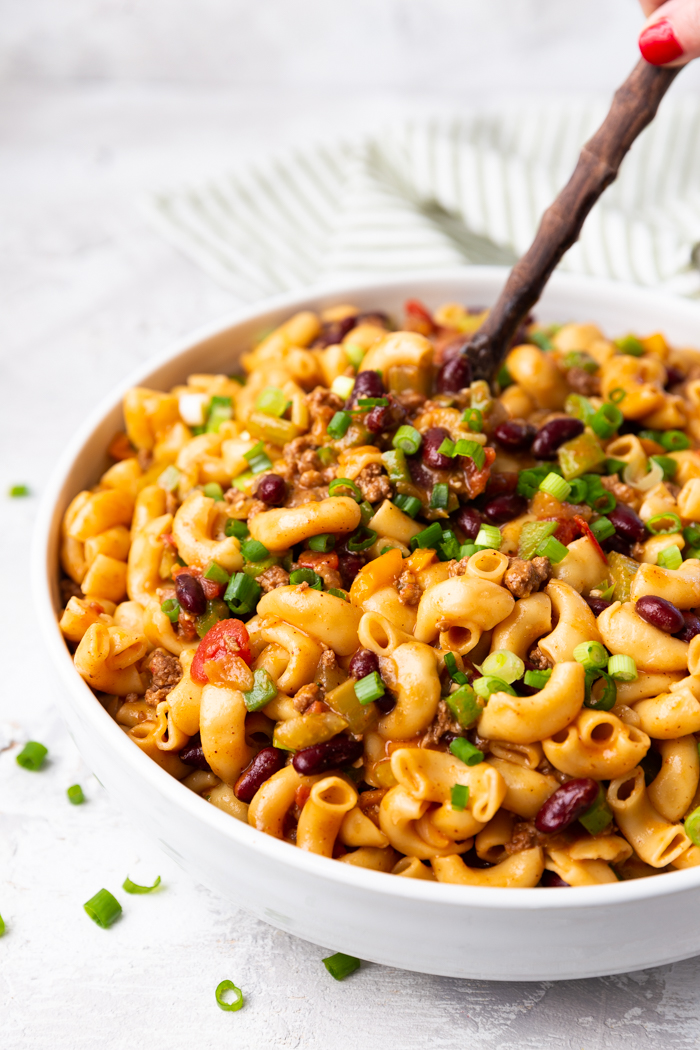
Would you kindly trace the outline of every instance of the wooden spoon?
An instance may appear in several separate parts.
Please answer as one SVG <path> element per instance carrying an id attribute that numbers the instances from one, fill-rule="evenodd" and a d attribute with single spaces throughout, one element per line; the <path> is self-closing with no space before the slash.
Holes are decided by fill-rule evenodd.
<path id="1" fill-rule="evenodd" d="M 498 374 L 516 330 L 540 296 L 548 279 L 564 254 L 578 239 L 584 220 L 605 189 L 615 180 L 622 160 L 637 137 L 652 120 L 664 95 L 681 68 L 655 67 L 641 59 L 628 78 L 615 94 L 611 107 L 601 127 L 583 148 L 572 177 L 544 214 L 532 245 L 513 268 L 497 301 L 468 347 L 474 378 L 491 380 Z"/>

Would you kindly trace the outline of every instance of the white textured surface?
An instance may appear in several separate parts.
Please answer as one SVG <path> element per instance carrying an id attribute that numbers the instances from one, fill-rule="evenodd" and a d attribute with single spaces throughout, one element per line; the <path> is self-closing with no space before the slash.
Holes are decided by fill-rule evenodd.
<path id="1" fill-rule="evenodd" d="M 410 111 L 472 105 L 530 90 L 610 90 L 634 61 L 633 33 L 639 19 L 633 0 L 433 0 L 334 0 L 268 0 L 264 3 L 164 0 L 138 4 L 118 0 L 2 1 L 0 130 L 0 381 L 2 389 L 0 491 L 21 480 L 39 492 L 59 451 L 79 420 L 114 381 L 176 335 L 232 307 L 234 300 L 157 239 L 145 225 L 133 201 L 144 186 L 213 172 L 306 136 L 364 128 Z M 0 910 L 9 928 L 0 943 L 0 1045 L 6 1050 L 225 1046 L 352 1050 L 477 1047 L 484 1050 L 603 1050 L 699 1046 L 700 960 L 624 977 L 558 984 L 502 985 L 434 978 L 368 966 L 341 985 L 332 981 L 319 962 L 324 953 L 237 912 L 190 881 L 153 844 L 139 840 L 79 759 L 52 706 L 53 674 L 33 636 L 27 588 L 27 558 L 34 503 L 1 498 L 3 694 L 0 698 L 0 749 L 10 741 L 37 737 L 51 748 L 51 763 L 36 776 L 15 766 L 16 748 L 0 752 Z M 110 931 L 99 930 L 82 912 L 82 903 L 104 884 L 120 897 L 126 914 Z M 212 991 L 223 977 L 239 982 L 248 998 L 238 1014 L 220 1013 Z M 162 893 L 130 898 L 118 889 L 127 873 L 138 881 L 163 875 Z M 74 781 L 82 782 L 89 802 L 74 809 L 63 792 Z M 683 74 L 678 93 L 697 87 L 700 68 Z"/>

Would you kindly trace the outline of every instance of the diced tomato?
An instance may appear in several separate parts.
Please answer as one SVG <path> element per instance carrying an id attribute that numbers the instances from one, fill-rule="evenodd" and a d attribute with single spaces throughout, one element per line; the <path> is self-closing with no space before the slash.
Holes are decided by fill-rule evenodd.
<path id="1" fill-rule="evenodd" d="M 410 331 L 414 331 L 427 336 L 433 333 L 436 327 L 429 311 L 419 300 L 411 299 L 406 301 L 405 305 L 406 319 L 405 328 Z"/>
<path id="2" fill-rule="evenodd" d="M 579 536 L 581 530 L 576 518 L 567 518 L 563 516 L 556 516 L 544 519 L 558 522 L 558 527 L 553 537 L 566 546 Z"/>
<path id="3" fill-rule="evenodd" d="M 606 555 L 590 528 L 588 524 L 583 518 L 576 516 L 574 519 L 579 526 L 582 533 L 590 539 L 593 545 L 605 563 L 608 564 L 608 560 Z"/>
<path id="4" fill-rule="evenodd" d="M 324 566 L 332 570 L 337 570 L 339 562 L 338 555 L 335 551 L 327 552 L 327 553 L 304 550 L 300 555 L 298 561 L 299 565 L 310 568 L 318 572 L 319 567 Z"/>
<path id="5" fill-rule="evenodd" d="M 249 665 L 251 661 L 248 632 L 242 621 L 230 618 L 217 622 L 202 639 L 194 655 L 190 672 L 192 679 L 199 684 L 207 684 L 210 680 L 206 672 L 205 666 L 210 660 L 224 664 L 229 656 L 239 657 Z"/>
<path id="6" fill-rule="evenodd" d="M 484 491 L 490 476 L 491 466 L 495 459 L 496 455 L 495 449 L 488 447 L 484 447 L 485 459 L 485 463 L 483 468 L 479 470 L 471 457 L 460 457 L 464 473 L 469 498 L 474 499 Z"/>
<path id="7" fill-rule="evenodd" d="M 297 789 L 295 793 L 295 802 L 300 810 L 303 808 L 310 795 L 310 787 L 305 784 L 301 784 Z"/>
<path id="8" fill-rule="evenodd" d="M 425 305 L 418 300 L 414 299 L 410 299 L 406 301 L 404 308 L 407 314 L 419 317 L 433 325 L 433 319 L 431 314 Z"/>

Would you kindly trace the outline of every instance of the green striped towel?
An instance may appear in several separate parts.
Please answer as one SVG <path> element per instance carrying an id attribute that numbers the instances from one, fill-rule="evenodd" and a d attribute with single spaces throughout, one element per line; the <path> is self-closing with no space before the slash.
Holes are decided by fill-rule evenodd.
<path id="1" fill-rule="evenodd" d="M 319 282 L 453 269 L 456 264 L 509 264 L 530 246 L 541 214 L 571 174 L 581 147 L 604 117 L 605 105 L 588 103 L 501 109 L 464 118 L 438 118 L 412 121 L 357 140 L 314 145 L 271 158 L 200 185 L 179 187 L 152 195 L 147 202 L 148 212 L 162 234 L 245 301 Z M 588 217 L 580 242 L 569 251 L 561 266 L 569 271 L 663 287 L 684 295 L 700 295 L 700 274 L 690 260 L 700 234 L 700 104 L 690 101 L 665 105 L 624 162 L 620 176 Z"/>

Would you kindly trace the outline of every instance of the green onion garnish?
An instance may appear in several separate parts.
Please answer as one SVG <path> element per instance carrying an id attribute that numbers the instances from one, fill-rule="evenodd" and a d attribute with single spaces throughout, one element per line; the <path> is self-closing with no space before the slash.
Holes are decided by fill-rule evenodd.
<path id="1" fill-rule="evenodd" d="M 441 561 L 446 561 L 460 558 L 460 545 L 454 533 L 451 529 L 445 529 L 442 534 L 442 538 L 438 548 L 438 556 Z"/>
<path id="2" fill-rule="evenodd" d="M 258 711 L 276 697 L 278 693 L 278 689 L 276 684 L 267 670 L 262 667 L 254 671 L 254 684 L 252 690 L 243 692 L 246 707 L 249 712 Z"/>
<path id="3" fill-rule="evenodd" d="M 596 435 L 602 439 L 608 439 L 618 430 L 624 419 L 622 412 L 612 403 L 605 403 L 598 408 L 590 422 L 590 425 Z"/>
<path id="4" fill-rule="evenodd" d="M 215 561 L 210 561 L 203 574 L 204 578 L 212 581 L 218 584 L 226 586 L 230 578 L 228 573 Z M 267 553 L 266 548 L 262 549 Z M 258 541 L 250 541 L 254 543 Z"/>
<path id="5" fill-rule="evenodd" d="M 322 577 L 309 567 L 302 567 L 291 572 L 289 579 L 290 584 L 296 585 L 305 583 L 314 589 L 323 590 L 323 581 Z"/>
<path id="6" fill-rule="evenodd" d="M 1 915 L 0 916 L 0 936 L 1 938 L 4 934 L 6 930 L 6 926 L 4 921 Z"/>
<path id="7" fill-rule="evenodd" d="M 493 676 L 509 684 L 521 678 L 525 670 L 524 662 L 514 653 L 508 650 L 497 650 L 487 656 L 480 668 L 483 676 Z"/>
<path id="8" fill-rule="evenodd" d="M 264 544 L 257 540 L 249 539 L 241 543 L 241 552 L 245 560 L 251 562 L 261 561 L 269 555 L 269 551 Z"/>
<path id="9" fill-rule="evenodd" d="M 48 753 L 48 749 L 43 744 L 30 740 L 16 757 L 16 761 L 21 767 L 30 771 L 39 771 L 41 768 Z"/>
<path id="10" fill-rule="evenodd" d="M 170 465 L 160 474 L 157 480 L 157 485 L 161 488 L 168 492 L 172 492 L 178 486 L 181 476 L 181 471 L 173 465 Z"/>
<path id="11" fill-rule="evenodd" d="M 505 692 L 511 695 L 516 695 L 515 691 L 510 684 L 495 676 L 491 675 L 479 677 L 473 681 L 472 686 L 476 694 L 487 700 L 493 692 Z"/>
<path id="12" fill-rule="evenodd" d="M 220 427 L 223 422 L 231 419 L 233 415 L 232 402 L 230 397 L 220 396 L 213 396 L 210 402 L 205 429 L 206 432 L 218 433 Z"/>
<path id="13" fill-rule="evenodd" d="M 436 549 L 441 541 L 442 537 L 442 529 L 439 522 L 434 522 L 411 539 L 409 546 L 414 550 L 418 547 L 422 549 Z"/>
<path id="14" fill-rule="evenodd" d="M 631 334 L 620 338 L 614 341 L 616 346 L 621 353 L 637 357 L 641 357 L 645 352 L 644 346 L 636 336 Z"/>
<path id="15" fill-rule="evenodd" d="M 506 365 L 502 365 L 497 374 L 497 383 L 501 390 L 503 390 L 512 385 L 514 381 Z"/>
<path id="16" fill-rule="evenodd" d="M 457 690 L 444 698 L 447 706 L 462 728 L 469 729 L 473 727 L 481 715 L 484 706 L 483 699 L 477 697 L 471 685 L 464 683 Z"/>
<path id="17" fill-rule="evenodd" d="M 280 388 L 272 387 L 267 387 L 262 390 L 257 399 L 255 405 L 256 410 L 275 417 L 281 418 L 292 403 Z"/>
<path id="18" fill-rule="evenodd" d="M 222 488 L 220 484 L 215 482 L 211 482 L 206 484 L 203 488 L 204 495 L 216 501 L 223 501 L 224 497 Z"/>
<path id="19" fill-rule="evenodd" d="M 657 564 L 665 569 L 676 570 L 681 566 L 683 559 L 680 549 L 677 545 L 670 545 L 658 553 L 657 560 Z"/>
<path id="20" fill-rule="evenodd" d="M 178 621 L 180 610 L 179 602 L 174 597 L 163 601 L 161 605 L 161 611 L 164 613 L 171 623 L 175 623 Z"/>
<path id="21" fill-rule="evenodd" d="M 534 467 L 519 472 L 516 490 L 517 494 L 529 499 L 533 497 L 539 488 L 541 482 L 547 475 L 550 471 L 545 467 Z"/>
<path id="22" fill-rule="evenodd" d="M 325 534 L 319 534 L 310 538 L 307 542 L 310 550 L 325 553 L 331 551 L 335 545 L 335 536 L 329 532 Z"/>
<path id="23" fill-rule="evenodd" d="M 570 351 L 563 357 L 563 364 L 565 369 L 578 368 L 592 374 L 599 370 L 599 363 L 590 355 L 583 351 Z"/>
<path id="24" fill-rule="evenodd" d="M 336 394 L 344 400 L 347 400 L 352 394 L 355 382 L 354 378 L 349 376 L 339 375 L 333 381 L 331 385 L 331 391 Z"/>
<path id="25" fill-rule="evenodd" d="M 226 536 L 229 537 L 233 536 L 241 540 L 247 538 L 249 535 L 249 529 L 245 522 L 230 517 L 226 522 L 224 531 Z"/>
<path id="26" fill-rule="evenodd" d="M 345 353 L 350 363 L 355 369 L 357 371 L 362 361 L 366 354 L 366 350 L 361 346 L 357 344 L 350 343 L 348 344 L 344 344 Z"/>
<path id="27" fill-rule="evenodd" d="M 607 669 L 609 675 L 617 681 L 628 682 L 636 680 L 638 676 L 636 664 L 635 660 L 630 656 L 622 654 L 617 654 L 610 657 Z"/>
<path id="28" fill-rule="evenodd" d="M 355 694 L 360 704 L 364 706 L 378 699 L 385 694 L 385 688 L 379 673 L 375 671 L 356 681 L 354 687 Z"/>
<path id="29" fill-rule="evenodd" d="M 523 680 L 524 684 L 533 688 L 540 689 L 544 688 L 551 676 L 552 669 L 546 669 L 544 670 L 532 670 L 526 671 Z"/>
<path id="30" fill-rule="evenodd" d="M 363 501 L 363 496 L 359 488 L 350 479 L 344 478 L 334 478 L 329 485 L 329 496 L 350 495 L 358 502 Z M 348 490 L 346 493 L 342 492 L 343 489 Z"/>
<path id="31" fill-rule="evenodd" d="M 469 408 L 463 413 L 461 421 L 473 432 L 481 432 L 483 428 L 483 414 L 479 409 L 473 408 Z"/>
<path id="32" fill-rule="evenodd" d="M 361 519 L 360 520 L 362 525 L 367 525 L 375 513 L 371 503 L 364 499 L 360 504 Z"/>
<path id="33" fill-rule="evenodd" d="M 581 503 L 585 501 L 587 493 L 587 486 L 581 477 L 569 480 L 570 492 L 567 498 L 570 503 L 575 504 Z"/>
<path id="34" fill-rule="evenodd" d="M 438 483 L 433 486 L 430 501 L 430 509 L 447 509 L 449 498 L 449 487 L 447 483 Z"/>
<path id="35" fill-rule="evenodd" d="M 454 459 L 456 445 L 449 437 L 444 439 L 439 448 L 438 453 Z"/>
<path id="36" fill-rule="evenodd" d="M 544 351 L 551 351 L 554 347 L 554 345 L 549 337 L 544 330 L 534 329 L 528 333 L 527 340 L 531 343 L 537 346 Z"/>
<path id="37" fill-rule="evenodd" d="M 495 526 L 482 524 L 474 541 L 477 546 L 498 550 L 500 549 L 502 541 L 502 535 L 500 529 Z"/>
<path id="38" fill-rule="evenodd" d="M 615 705 L 617 693 L 615 682 L 606 672 L 597 670 L 586 671 L 585 678 L 585 694 L 584 705 L 588 708 L 607 711 L 612 709 Z M 593 695 L 593 686 L 602 682 L 604 686 L 602 694 L 596 699 Z"/>
<path id="39" fill-rule="evenodd" d="M 700 529 L 692 524 L 683 529 L 683 537 L 690 546 L 695 547 L 700 546 Z"/>
<path id="40" fill-rule="evenodd" d="M 589 424 L 596 411 L 589 399 L 581 395 L 573 393 L 568 396 L 565 402 L 564 408 L 566 413 L 571 416 L 582 420 L 585 424 Z"/>
<path id="41" fill-rule="evenodd" d="M 461 685 L 469 684 L 469 680 L 465 673 L 457 668 L 456 658 L 452 652 L 449 651 L 445 653 L 444 662 L 446 668 L 452 680 Z"/>
<path id="42" fill-rule="evenodd" d="M 540 490 L 552 496 L 561 502 L 567 499 L 571 491 L 571 486 L 563 477 L 553 472 L 549 472 L 539 485 Z"/>
<path id="43" fill-rule="evenodd" d="M 137 895 L 146 894 L 151 892 L 159 886 L 161 882 L 161 878 L 159 875 L 151 886 L 145 886 L 132 882 L 128 876 L 121 887 L 129 894 Z"/>
<path id="44" fill-rule="evenodd" d="M 233 613 L 243 614 L 251 611 L 261 594 L 261 587 L 254 579 L 242 572 L 238 572 L 232 576 L 224 595 L 224 599 Z"/>
<path id="45" fill-rule="evenodd" d="M 639 431 L 638 438 L 642 440 L 652 441 L 657 444 L 660 444 L 661 431 L 650 429 L 644 429 Z"/>
<path id="46" fill-rule="evenodd" d="M 690 448 L 691 442 L 687 435 L 679 430 L 669 430 L 661 433 L 659 442 L 666 451 L 681 451 Z"/>
<path id="47" fill-rule="evenodd" d="M 657 463 L 661 468 L 663 472 L 663 481 L 673 480 L 678 468 L 678 462 L 675 460 L 665 456 L 655 455 L 649 457 L 651 463 Z"/>
<path id="48" fill-rule="evenodd" d="M 230 1012 L 235 1012 L 241 1009 L 244 1004 L 244 997 L 242 991 L 229 980 L 224 980 L 220 982 L 215 991 L 215 996 L 217 1004 L 222 1010 Z M 224 999 L 224 994 L 233 993 L 235 997 L 231 1002 Z"/>
<path id="49" fill-rule="evenodd" d="M 589 808 L 578 818 L 581 823 L 591 835 L 596 835 L 609 825 L 613 817 L 613 813 L 606 799 L 606 793 L 602 786 L 599 786 L 598 796 Z"/>
<path id="50" fill-rule="evenodd" d="M 84 905 L 84 909 L 91 919 L 99 926 L 104 929 L 108 928 L 118 919 L 122 912 L 122 907 L 113 895 L 107 890 L 103 888 L 88 901 Z"/>
<path id="51" fill-rule="evenodd" d="M 563 560 L 568 554 L 568 548 L 552 536 L 540 543 L 536 550 L 537 555 L 549 558 L 552 563 L 556 564 Z"/>
<path id="52" fill-rule="evenodd" d="M 609 655 L 607 651 L 600 642 L 593 641 L 585 641 L 580 643 L 574 648 L 573 653 L 574 660 L 578 662 L 583 666 L 585 670 L 596 670 L 605 668 L 608 663 Z"/>
<path id="53" fill-rule="evenodd" d="M 352 417 L 350 411 L 337 411 L 329 422 L 327 429 L 328 434 L 334 439 L 340 439 L 345 435 L 352 422 Z"/>
<path id="54" fill-rule="evenodd" d="M 76 805 L 82 804 L 85 800 L 82 788 L 79 784 L 75 784 L 67 788 L 67 797 L 71 804 Z"/>
<path id="55" fill-rule="evenodd" d="M 682 523 L 679 515 L 673 512 L 666 512 L 655 515 L 646 521 L 646 527 L 652 535 L 662 535 L 680 532 L 682 528 Z"/>
<path id="56" fill-rule="evenodd" d="M 450 752 L 467 766 L 474 766 L 481 763 L 484 759 L 484 753 L 473 744 L 463 737 L 457 737 L 450 743 L 449 748 Z"/>
<path id="57" fill-rule="evenodd" d="M 347 547 L 350 552 L 359 552 L 367 549 L 378 539 L 378 534 L 373 530 L 365 526 L 361 526 L 347 539 Z"/>
<path id="58" fill-rule="evenodd" d="M 605 462 L 605 469 L 607 474 L 611 475 L 616 473 L 621 476 L 622 472 L 628 464 L 626 462 L 615 458 L 608 458 Z"/>
<path id="59" fill-rule="evenodd" d="M 684 820 L 684 829 L 693 844 L 700 847 L 700 807 L 696 807 Z"/>
<path id="60" fill-rule="evenodd" d="M 620 403 L 625 399 L 626 395 L 626 391 L 621 387 L 617 387 L 612 390 L 609 394 L 609 399 L 612 403 L 616 405 Z"/>
<path id="61" fill-rule="evenodd" d="M 480 547 L 473 543 L 461 544 L 459 558 L 469 558 L 479 551 L 486 548 Z"/>
<path id="62" fill-rule="evenodd" d="M 392 446 L 396 449 L 401 449 L 406 454 L 411 455 L 416 453 L 420 448 L 422 441 L 422 436 L 413 426 L 407 425 L 402 425 L 397 430 L 392 440 Z"/>
<path id="63" fill-rule="evenodd" d="M 29 487 L 25 484 L 17 484 L 10 487 L 9 492 L 9 497 L 16 498 L 25 497 L 29 495 L 30 493 Z"/>
<path id="64" fill-rule="evenodd" d="M 264 449 L 264 444 L 261 440 L 250 450 L 243 454 L 249 465 L 253 475 L 269 470 L 272 466 L 272 463 Z"/>
<path id="65" fill-rule="evenodd" d="M 347 602 L 351 601 L 350 600 L 348 595 L 345 591 L 335 588 L 328 588 L 327 593 L 335 596 Z"/>
<path id="66" fill-rule="evenodd" d="M 388 407 L 389 403 L 387 397 L 372 398 L 374 397 L 369 397 L 365 398 L 357 398 L 357 405 L 364 409 L 370 409 L 376 407 Z"/>
<path id="67" fill-rule="evenodd" d="M 359 959 L 342 953 L 335 953 L 334 955 L 324 958 L 322 961 L 327 970 L 334 979 L 340 981 L 359 969 L 361 964 Z"/>
<path id="68" fill-rule="evenodd" d="M 421 500 L 414 496 L 396 495 L 393 499 L 393 504 L 410 517 L 414 519 L 421 509 L 422 505 Z"/>
<path id="69" fill-rule="evenodd" d="M 455 446 L 455 456 L 461 456 L 471 458 L 478 470 L 482 470 L 485 464 L 485 453 L 482 445 L 475 441 L 464 439 L 460 439 Z"/>
<path id="70" fill-rule="evenodd" d="M 454 810 L 460 812 L 465 810 L 469 799 L 469 788 L 467 785 L 457 784 L 451 788 L 451 805 Z"/>
<path id="71" fill-rule="evenodd" d="M 603 516 L 590 524 L 590 529 L 596 540 L 600 543 L 615 534 L 615 527 L 609 518 Z"/>

